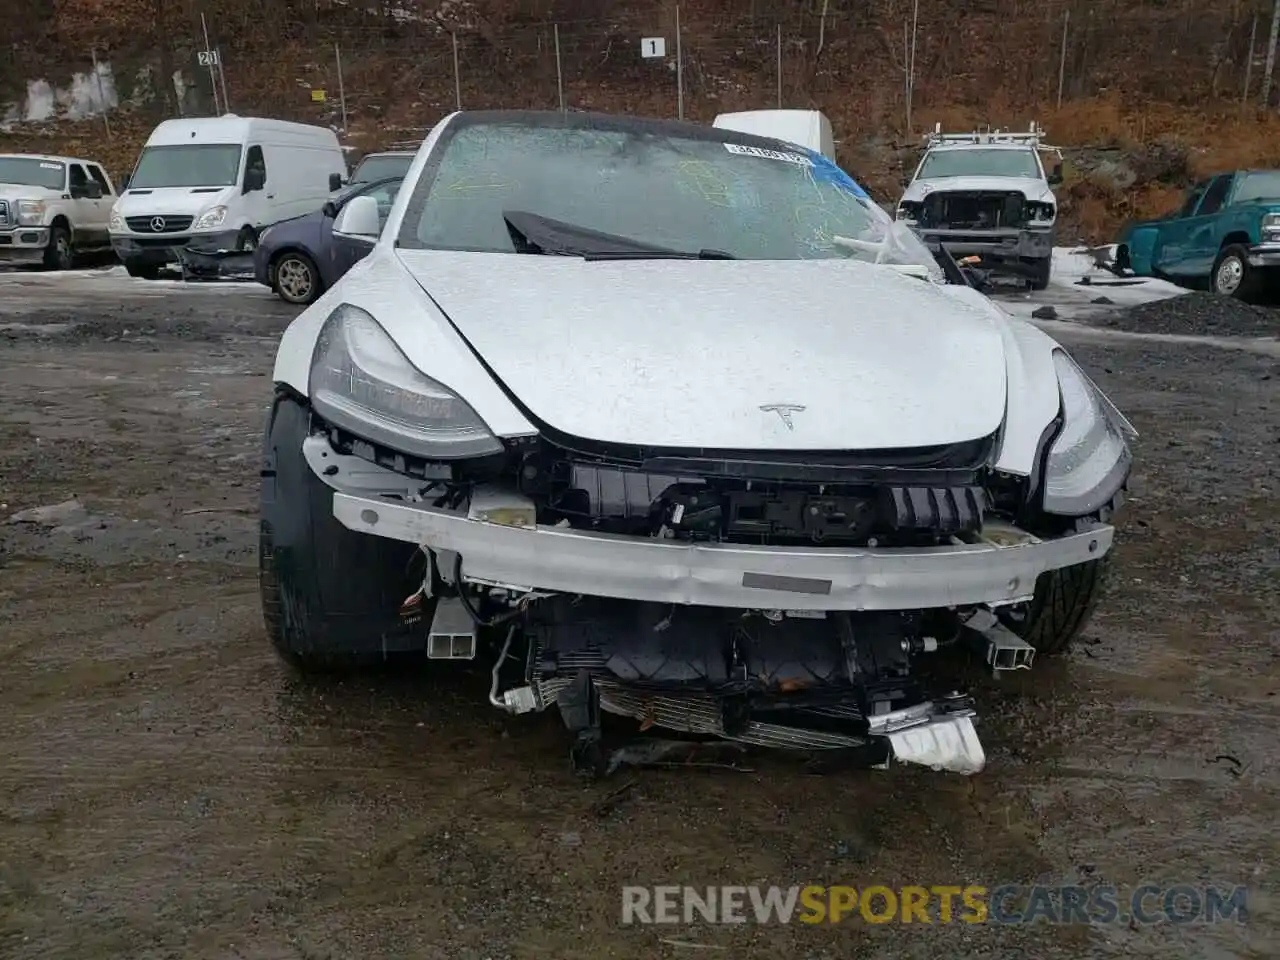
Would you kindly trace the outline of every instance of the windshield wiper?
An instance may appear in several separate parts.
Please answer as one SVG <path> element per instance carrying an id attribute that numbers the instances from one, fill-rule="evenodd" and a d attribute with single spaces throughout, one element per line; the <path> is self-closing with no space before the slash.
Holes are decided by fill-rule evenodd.
<path id="1" fill-rule="evenodd" d="M 695 252 L 670 250 L 634 251 L 601 252 L 583 254 L 583 259 L 589 261 L 668 259 L 715 260 L 732 260 L 737 259 L 733 254 L 715 249 L 705 248 Z"/>
<path id="2" fill-rule="evenodd" d="M 591 261 L 655 259 L 737 259 L 724 251 L 706 249 L 695 252 L 682 251 L 656 246 L 629 238 L 602 232 L 525 211 L 503 211 L 503 217 L 516 250 L 521 253 L 548 255 L 575 256 Z"/>

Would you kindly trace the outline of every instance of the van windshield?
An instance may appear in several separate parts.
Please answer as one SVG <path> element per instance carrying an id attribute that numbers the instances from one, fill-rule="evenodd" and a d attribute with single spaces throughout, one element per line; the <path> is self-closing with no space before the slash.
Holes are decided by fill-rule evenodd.
<path id="1" fill-rule="evenodd" d="M 128 189 L 146 189 L 170 187 L 213 187 L 232 186 L 237 184 L 242 146 L 234 144 L 185 144 L 172 146 L 152 146 L 144 148 Z"/>

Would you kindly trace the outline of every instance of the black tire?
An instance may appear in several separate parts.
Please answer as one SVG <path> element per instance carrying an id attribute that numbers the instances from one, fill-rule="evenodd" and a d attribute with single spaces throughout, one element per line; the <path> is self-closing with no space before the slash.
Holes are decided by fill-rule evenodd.
<path id="1" fill-rule="evenodd" d="M 70 230 L 65 226 L 58 224 L 51 228 L 49 242 L 45 249 L 43 257 L 43 266 L 49 270 L 70 270 L 74 266 L 75 258 Z"/>
<path id="2" fill-rule="evenodd" d="M 1048 257 L 1037 261 L 1032 261 L 1034 272 L 1029 281 L 1030 288 L 1035 291 L 1045 290 L 1049 286 L 1052 266 L 1052 258 Z"/>
<path id="3" fill-rule="evenodd" d="M 999 609 L 999 617 L 1003 623 L 1043 655 L 1050 656 L 1066 652 L 1088 624 L 1104 588 L 1111 556 L 1106 556 L 1101 559 L 1045 573 L 1038 578 L 1033 599 L 1020 607 Z"/>
<path id="4" fill-rule="evenodd" d="M 124 265 L 127 272 L 130 277 L 152 280 L 158 279 L 160 270 L 159 265 L 130 260 L 125 260 Z"/>
<path id="5" fill-rule="evenodd" d="M 272 286 L 278 297 L 287 303 L 304 306 L 313 303 L 322 294 L 323 289 L 318 268 L 310 257 L 299 251 L 288 251 L 278 256 L 271 268 Z M 281 282 L 282 267 L 285 273 L 285 283 Z"/>
<path id="6" fill-rule="evenodd" d="M 398 614 L 401 603 L 421 585 L 424 567 L 414 545 L 353 533 L 335 520 L 331 513 L 332 491 L 309 468 L 300 448 L 309 430 L 309 409 L 283 392 L 275 398 L 268 420 L 261 476 L 261 511 L 259 549 L 259 586 L 265 626 L 273 648 L 282 659 L 302 672 L 329 672 L 356 668 L 385 660 L 388 653 L 422 649 L 433 608 L 428 603 L 418 624 L 407 625 Z"/>
<path id="7" fill-rule="evenodd" d="M 1236 243 L 1223 248 L 1215 260 L 1209 283 L 1211 292 L 1232 297 L 1248 303 L 1254 303 L 1259 299 L 1262 292 L 1264 277 L 1264 272 L 1249 265 L 1247 248 Z M 1239 276 L 1233 284 L 1227 281 L 1227 273 Z M 1227 270 L 1234 263 L 1235 269 Z"/>

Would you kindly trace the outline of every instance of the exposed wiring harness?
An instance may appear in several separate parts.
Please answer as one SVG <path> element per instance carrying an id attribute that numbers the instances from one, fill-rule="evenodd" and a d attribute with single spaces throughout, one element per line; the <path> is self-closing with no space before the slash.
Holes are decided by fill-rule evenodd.
<path id="1" fill-rule="evenodd" d="M 478 627 L 485 628 L 494 627 L 512 622 L 524 614 L 530 601 L 534 598 L 534 594 L 527 594 L 519 600 L 515 608 L 488 620 L 484 619 L 474 605 L 468 595 L 462 576 L 462 555 L 458 554 L 455 560 L 453 570 L 454 586 L 464 609 Z"/>

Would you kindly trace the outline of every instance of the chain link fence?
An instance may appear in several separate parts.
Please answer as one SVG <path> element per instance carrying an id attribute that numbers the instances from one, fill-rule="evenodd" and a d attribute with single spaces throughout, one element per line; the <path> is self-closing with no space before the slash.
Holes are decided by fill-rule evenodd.
<path id="1" fill-rule="evenodd" d="M 124 34 L 104 26 L 91 36 L 69 35 L 62 55 L 33 62 L 26 47 L 0 45 L 0 76 L 25 78 L 26 88 L 0 94 L 0 122 L 7 124 L 101 115 L 106 132 L 122 113 L 149 120 L 227 111 L 325 123 L 367 140 L 404 139 L 460 108 L 604 109 L 706 121 L 722 111 L 782 106 L 823 108 L 846 134 L 885 131 L 915 135 L 945 107 L 996 125 L 1085 98 L 1110 97 L 1138 106 L 1149 99 L 1199 105 L 1215 100 L 1258 100 L 1264 81 L 1271 3 L 1138 0 L 979 0 L 963 6 L 903 0 L 774 2 L 751 0 L 745 15 L 729 19 L 707 16 L 699 4 L 660 3 L 643 15 L 501 23 L 459 22 L 414 13 L 388 0 L 362 8 L 336 0 L 306 0 L 231 17 L 193 11 Z M 49 75 L 48 62 L 62 63 L 68 75 Z"/>

